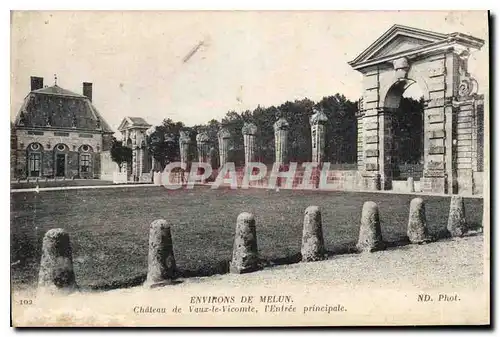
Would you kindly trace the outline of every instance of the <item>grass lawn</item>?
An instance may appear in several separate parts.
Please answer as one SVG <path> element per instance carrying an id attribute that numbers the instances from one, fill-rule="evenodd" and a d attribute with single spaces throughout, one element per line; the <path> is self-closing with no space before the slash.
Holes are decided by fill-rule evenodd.
<path id="1" fill-rule="evenodd" d="M 33 178 L 29 182 L 25 181 L 18 182 L 16 181 L 11 181 L 11 189 L 15 189 L 34 188 L 38 185 L 40 188 L 51 187 L 81 186 L 94 186 L 109 185 L 113 185 L 112 181 L 101 180 L 97 179 L 93 179 L 61 180 L 50 180 L 46 182 L 42 177 L 37 184 Z"/>
<path id="2" fill-rule="evenodd" d="M 369 199 L 379 204 L 383 238 L 392 243 L 404 241 L 411 195 L 340 192 L 301 191 L 282 190 L 278 192 L 261 189 L 239 190 L 220 189 L 212 190 L 206 187 L 197 187 L 192 190 L 170 191 L 162 187 L 125 188 L 78 190 L 11 193 L 11 256 L 13 285 L 17 287 L 32 285 L 36 283 L 42 238 L 47 229 L 63 227 L 70 233 L 73 247 L 74 264 L 77 281 L 81 286 L 103 289 L 138 284 L 144 279 L 147 270 L 148 226 L 154 219 L 163 218 L 171 221 L 175 256 L 178 267 L 184 276 L 199 276 L 227 272 L 227 263 L 231 258 L 236 216 L 243 211 L 253 212 L 256 218 L 258 246 L 261 257 L 272 263 L 293 262 L 300 251 L 303 215 L 305 208 L 310 205 L 319 205 L 322 211 L 323 227 L 326 248 L 331 252 L 343 252 L 354 246 L 357 240 L 362 204 Z M 426 202 L 427 223 L 431 234 L 437 235 L 446 228 L 450 197 L 423 197 Z M 466 216 L 469 223 L 478 226 L 482 223 L 483 199 L 465 199 Z"/>

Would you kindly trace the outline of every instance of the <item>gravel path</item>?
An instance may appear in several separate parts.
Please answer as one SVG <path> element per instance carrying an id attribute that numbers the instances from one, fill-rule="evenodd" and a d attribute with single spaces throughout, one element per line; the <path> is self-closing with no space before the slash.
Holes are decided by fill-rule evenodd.
<path id="1" fill-rule="evenodd" d="M 66 326 L 137 326 L 175 326 L 194 325 L 198 326 L 229 325 L 307 325 L 454 324 L 487 323 L 489 314 L 489 282 L 483 268 L 485 264 L 484 258 L 484 235 L 478 235 L 426 244 L 406 246 L 369 254 L 356 254 L 340 255 L 326 261 L 279 266 L 248 274 L 238 275 L 228 274 L 182 280 L 178 284 L 157 289 L 131 288 L 98 293 L 76 293 L 66 297 L 36 298 L 28 290 L 13 293 L 13 325 Z M 190 308 L 212 307 L 213 304 L 191 304 L 206 296 L 234 296 L 235 302 L 216 304 L 222 311 L 222 306 L 236 310 L 249 304 L 240 302 L 242 296 L 254 296 L 252 304 L 256 311 L 252 313 L 189 313 Z M 280 308 L 295 308 L 295 312 L 272 312 L 268 303 L 263 303 L 261 296 L 284 296 L 270 298 L 275 301 L 284 300 L 286 303 L 273 303 Z M 164 309 L 165 313 L 140 313 L 148 308 Z M 20 299 L 33 299 L 33 305 L 19 305 Z M 433 301 L 418 301 L 418 295 L 428 295 Z M 172 313 L 175 307 L 181 308 L 182 313 Z"/>

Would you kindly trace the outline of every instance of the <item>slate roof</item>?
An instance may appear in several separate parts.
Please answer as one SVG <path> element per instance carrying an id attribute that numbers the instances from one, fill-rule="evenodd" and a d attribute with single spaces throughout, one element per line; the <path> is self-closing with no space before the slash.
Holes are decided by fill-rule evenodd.
<path id="1" fill-rule="evenodd" d="M 143 118 L 139 117 L 128 117 L 133 123 L 134 126 L 151 126 L 150 124 L 146 122 Z"/>
<path id="2" fill-rule="evenodd" d="M 42 88 L 31 92 L 27 95 L 15 121 L 16 127 L 34 127 L 72 129 L 95 132 L 110 133 L 114 132 L 100 114 L 88 97 L 70 91 L 55 85 L 54 86 Z"/>
<path id="3" fill-rule="evenodd" d="M 118 127 L 118 131 L 121 131 L 132 128 L 137 127 L 145 129 L 149 129 L 152 125 L 146 122 L 143 118 L 139 117 L 134 117 L 126 116 L 122 121 Z M 151 131 L 151 133 L 153 132 L 155 131 Z"/>

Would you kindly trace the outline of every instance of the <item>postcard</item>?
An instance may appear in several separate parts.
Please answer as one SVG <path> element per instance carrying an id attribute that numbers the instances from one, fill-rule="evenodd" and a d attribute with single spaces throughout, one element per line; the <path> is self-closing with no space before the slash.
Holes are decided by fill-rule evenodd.
<path id="1" fill-rule="evenodd" d="M 11 326 L 16 327 L 190 327 L 490 325 L 490 287 L 489 12 L 483 11 L 11 11 L 10 277 L 11 281 Z"/>

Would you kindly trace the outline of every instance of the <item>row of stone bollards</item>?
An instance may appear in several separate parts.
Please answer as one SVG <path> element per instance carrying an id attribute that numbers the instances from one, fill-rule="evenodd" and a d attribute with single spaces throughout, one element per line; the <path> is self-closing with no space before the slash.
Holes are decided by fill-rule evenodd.
<path id="1" fill-rule="evenodd" d="M 69 234 L 62 229 L 58 228 L 49 230 L 43 238 L 42 253 L 38 283 L 38 290 L 44 292 L 71 292 L 78 289 L 73 268 L 72 251 Z M 177 273 L 170 226 L 167 221 L 161 219 L 151 222 L 149 236 L 148 267 L 146 279 L 143 286 L 154 287 L 171 284 Z M 252 272 L 262 268 L 259 257 L 258 251 L 255 218 L 251 213 L 243 212 L 237 218 L 232 258 L 229 267 L 229 272 L 238 274 Z M 302 262 L 318 261 L 327 258 L 323 236 L 321 212 L 318 206 L 310 206 L 305 209 L 301 249 L 301 256 Z M 386 244 L 382 237 L 378 205 L 372 201 L 366 201 L 363 206 L 358 241 L 356 246 L 357 252 L 372 252 L 386 249 Z M 407 231 L 407 235 L 410 243 L 419 244 L 431 241 L 427 229 L 425 209 L 425 202 L 420 198 L 416 198 L 411 201 Z M 463 198 L 454 195 L 451 199 L 447 230 L 452 237 L 459 237 L 464 235 L 467 230 Z"/>

